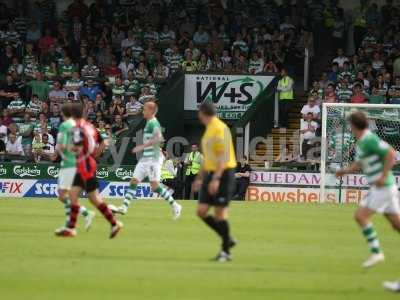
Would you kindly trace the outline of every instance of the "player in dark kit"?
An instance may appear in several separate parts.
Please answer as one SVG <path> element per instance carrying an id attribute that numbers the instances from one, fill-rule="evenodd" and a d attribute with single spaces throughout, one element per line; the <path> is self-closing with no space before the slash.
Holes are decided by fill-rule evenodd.
<path id="1" fill-rule="evenodd" d="M 101 197 L 98 190 L 98 183 L 96 177 L 96 172 L 97 164 L 95 158 L 101 153 L 105 146 L 101 137 L 93 126 L 88 122 L 82 118 L 83 112 L 83 107 L 79 104 L 74 104 L 71 109 L 71 114 L 77 125 L 73 128 L 72 139 L 73 147 L 74 151 L 77 155 L 77 170 L 70 193 L 71 207 L 71 212 L 69 224 L 65 230 L 58 233 L 57 236 L 62 236 L 71 237 L 76 235 L 76 224 L 79 211 L 79 206 L 78 199 L 82 190 L 86 191 L 89 199 L 98 209 L 108 221 L 111 225 L 111 229 L 110 238 L 114 238 L 122 228 L 123 224 L 115 219 L 111 211 Z"/>
<path id="2" fill-rule="evenodd" d="M 201 145 L 204 158 L 201 169 L 194 183 L 193 189 L 200 192 L 197 215 L 222 238 L 222 249 L 215 259 L 216 261 L 225 262 L 231 260 L 230 250 L 236 243 L 230 234 L 230 230 L 228 220 L 228 206 L 235 189 L 235 178 L 234 171 L 237 165 L 235 155 L 231 134 L 229 128 L 216 115 L 216 109 L 212 104 L 204 103 L 199 107 L 199 121 L 207 127 L 202 138 Z M 211 206 L 215 207 L 215 216 L 208 215 Z"/>

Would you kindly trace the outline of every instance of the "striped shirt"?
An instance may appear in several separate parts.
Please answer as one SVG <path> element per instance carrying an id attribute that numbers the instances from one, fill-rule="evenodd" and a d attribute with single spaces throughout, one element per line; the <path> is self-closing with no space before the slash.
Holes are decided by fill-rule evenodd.
<path id="1" fill-rule="evenodd" d="M 144 129 L 143 140 L 144 145 L 152 139 L 158 137 L 162 139 L 163 138 L 161 129 L 161 125 L 155 117 L 152 119 L 147 121 Z M 161 154 L 161 150 L 160 143 L 155 144 L 155 145 L 144 148 L 142 160 L 157 160 L 159 159 Z"/>
<path id="2" fill-rule="evenodd" d="M 353 92 L 351 88 L 349 87 L 338 87 L 336 93 L 338 97 L 338 101 L 342 103 L 346 103 L 350 102 L 350 99 L 353 94 Z"/>
<path id="3" fill-rule="evenodd" d="M 125 81 L 126 93 L 124 94 L 129 95 L 136 95 L 136 96 L 140 94 L 142 87 L 142 86 L 139 81 L 138 81 L 135 79 L 131 81 L 127 80 Z"/>
<path id="4" fill-rule="evenodd" d="M 264 65 L 264 60 L 261 58 L 260 58 L 256 60 L 252 59 L 250 59 L 249 64 L 249 73 L 254 74 L 261 73 L 263 71 Z"/>
<path id="5" fill-rule="evenodd" d="M 179 54 L 172 54 L 168 59 L 168 67 L 170 68 L 171 72 L 172 73 L 173 73 L 178 70 L 179 70 L 182 64 L 183 60 L 182 56 Z"/>
<path id="6" fill-rule="evenodd" d="M 112 94 L 113 96 L 118 95 L 123 96 L 125 95 L 126 89 L 124 85 L 122 83 L 121 85 L 117 86 L 119 85 L 113 85 L 112 88 Z"/>
<path id="7" fill-rule="evenodd" d="M 41 109 L 41 104 L 40 102 L 36 102 L 30 101 L 30 102 L 27 106 L 26 108 L 31 112 L 36 115 L 40 113 Z"/>
<path id="8" fill-rule="evenodd" d="M 8 104 L 8 109 L 13 110 L 20 110 L 25 109 L 26 106 L 25 105 L 24 101 L 20 98 L 16 98 L 15 100 L 11 101 L 9 105 Z"/>
<path id="9" fill-rule="evenodd" d="M 358 141 L 356 145 L 356 161 L 360 162 L 362 167 L 363 172 L 366 176 L 369 184 L 373 184 L 379 179 L 382 174 L 385 162 L 385 158 L 390 149 L 389 144 L 382 140 L 375 134 L 368 130 L 364 134 Z M 384 184 L 386 186 L 392 186 L 396 184 L 392 171 L 390 171 L 388 175 Z"/>

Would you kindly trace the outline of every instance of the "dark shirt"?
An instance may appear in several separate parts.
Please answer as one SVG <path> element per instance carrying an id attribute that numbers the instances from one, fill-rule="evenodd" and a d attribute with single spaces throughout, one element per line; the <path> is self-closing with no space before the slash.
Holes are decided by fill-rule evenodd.
<path id="1" fill-rule="evenodd" d="M 236 169 L 236 173 L 242 173 L 251 172 L 252 170 L 249 164 L 245 163 L 247 164 L 243 165 L 243 167 L 241 163 L 238 163 Z M 248 177 L 240 177 L 239 179 L 243 180 L 250 181 L 250 178 Z"/>
<path id="2" fill-rule="evenodd" d="M 122 122 L 120 125 L 115 123 L 112 127 L 112 132 L 115 134 L 117 131 L 127 128 L 127 127 L 126 123 Z"/>
<path id="3" fill-rule="evenodd" d="M 0 89 L 0 90 L 5 92 L 6 93 L 13 93 L 20 92 L 20 90 L 18 86 L 15 83 L 9 84 L 5 82 L 6 83 L 1 84 Z M 3 104 L 3 108 L 7 107 L 12 100 L 13 100 L 12 98 L 0 97 L 0 108 Z"/>

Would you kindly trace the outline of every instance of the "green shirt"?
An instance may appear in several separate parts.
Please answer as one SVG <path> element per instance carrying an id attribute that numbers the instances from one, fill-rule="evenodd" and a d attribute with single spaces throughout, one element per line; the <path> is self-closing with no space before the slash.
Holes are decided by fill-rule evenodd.
<path id="1" fill-rule="evenodd" d="M 144 144 L 148 142 L 150 140 L 159 135 L 162 137 L 161 126 L 157 119 L 153 117 L 153 119 L 147 121 L 144 130 L 143 140 Z M 143 152 L 143 159 L 151 159 L 156 160 L 160 158 L 161 150 L 160 143 L 158 143 L 154 145 L 149 147 L 146 147 Z"/>
<path id="2" fill-rule="evenodd" d="M 22 139 L 21 140 L 22 145 L 30 145 L 32 142 L 32 135 L 34 127 L 34 122 L 27 123 L 25 122 L 20 124 L 19 125 L 19 131 L 21 135 Z M 31 130 L 31 133 L 28 135 L 25 134 L 29 131 L 27 130 Z"/>
<path id="3" fill-rule="evenodd" d="M 64 65 L 60 66 L 59 71 L 60 75 L 68 77 L 72 77 L 72 74 L 77 71 L 77 69 L 74 65 L 70 64 L 71 65 Z"/>
<path id="4" fill-rule="evenodd" d="M 57 143 L 64 146 L 65 148 L 61 154 L 62 158 L 60 166 L 62 168 L 69 168 L 76 167 L 76 158 L 75 154 L 68 149 L 68 146 L 70 146 L 72 138 L 72 130 L 75 126 L 75 121 L 71 119 L 69 119 L 60 124 L 59 131 L 57 138 Z"/>
<path id="5" fill-rule="evenodd" d="M 48 99 L 48 95 L 50 91 L 50 88 L 47 82 L 43 81 L 31 80 L 27 85 L 31 87 L 32 91 L 32 95 L 33 94 L 39 95 L 38 96 L 41 101 L 47 100 Z"/>
<path id="6" fill-rule="evenodd" d="M 384 167 L 385 157 L 390 149 L 390 145 L 384 141 L 380 139 L 377 135 L 368 130 L 358 141 L 356 145 L 356 161 L 360 162 L 364 173 L 367 177 L 369 184 L 374 184 L 380 177 L 382 173 Z M 395 178 L 391 170 L 390 171 L 384 184 L 386 187 L 395 185 Z"/>

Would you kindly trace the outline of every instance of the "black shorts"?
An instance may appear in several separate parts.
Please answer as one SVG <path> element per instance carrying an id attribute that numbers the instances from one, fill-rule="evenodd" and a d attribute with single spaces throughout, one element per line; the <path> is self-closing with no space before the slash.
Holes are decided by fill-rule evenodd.
<path id="1" fill-rule="evenodd" d="M 208 193 L 208 186 L 211 181 L 213 176 L 213 172 L 211 172 L 206 175 L 201 188 L 199 196 L 199 203 L 206 204 L 212 206 L 223 207 L 227 207 L 232 197 L 235 190 L 236 185 L 234 173 L 234 169 L 226 169 L 221 177 L 219 189 L 216 195 L 212 196 Z"/>
<path id="2" fill-rule="evenodd" d="M 95 191 L 99 187 L 98 182 L 95 176 L 87 180 L 83 180 L 83 179 L 80 174 L 76 174 L 73 182 L 73 186 L 77 186 L 81 188 L 88 193 Z"/>

